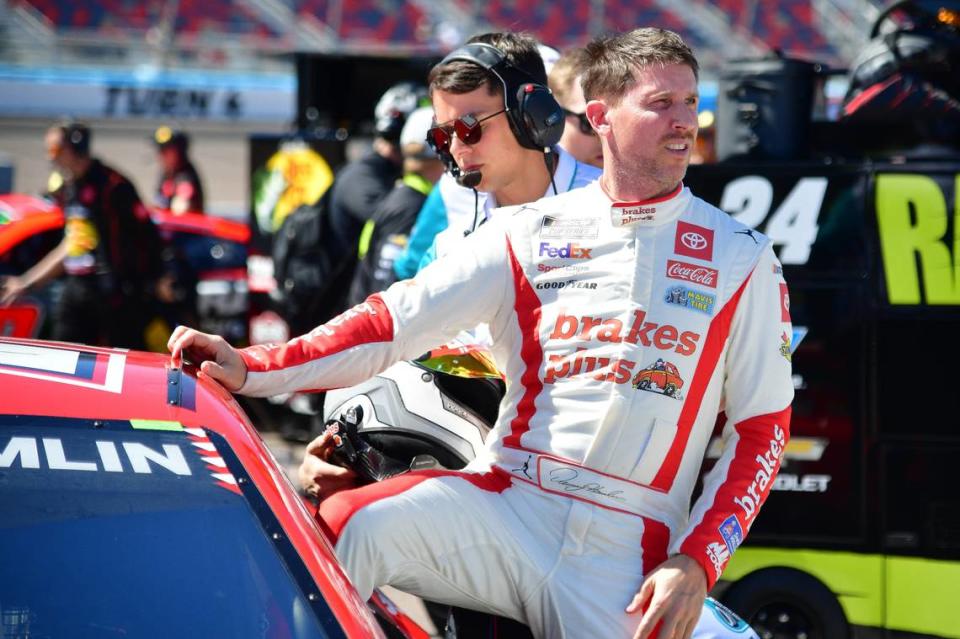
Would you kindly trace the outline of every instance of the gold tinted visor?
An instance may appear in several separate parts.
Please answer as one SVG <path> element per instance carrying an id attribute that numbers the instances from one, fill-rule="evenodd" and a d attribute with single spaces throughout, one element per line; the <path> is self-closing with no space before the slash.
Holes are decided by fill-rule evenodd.
<path id="1" fill-rule="evenodd" d="M 491 354 L 485 349 L 473 346 L 464 346 L 452 347 L 444 346 L 430 351 L 416 360 L 417 365 L 427 369 L 463 378 L 502 378 L 503 376 L 497 368 Z"/>

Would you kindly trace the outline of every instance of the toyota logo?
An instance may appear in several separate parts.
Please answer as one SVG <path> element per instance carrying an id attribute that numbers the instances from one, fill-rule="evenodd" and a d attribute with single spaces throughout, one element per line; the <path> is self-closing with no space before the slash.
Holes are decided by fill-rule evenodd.
<path id="1" fill-rule="evenodd" d="M 692 250 L 704 250 L 707 246 L 707 240 L 699 233 L 688 231 L 681 235 L 680 239 L 684 246 Z"/>

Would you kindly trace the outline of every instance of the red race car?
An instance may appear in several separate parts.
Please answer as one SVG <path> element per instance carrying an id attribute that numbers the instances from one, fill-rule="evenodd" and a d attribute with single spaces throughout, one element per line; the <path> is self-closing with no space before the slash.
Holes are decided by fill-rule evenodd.
<path id="1" fill-rule="evenodd" d="M 234 399 L 218 385 L 161 355 L 0 337 L 0 616 L 10 636 L 97 637 L 425 637 L 429 636 L 379 595 L 369 608 L 348 582 L 319 526 Z"/>

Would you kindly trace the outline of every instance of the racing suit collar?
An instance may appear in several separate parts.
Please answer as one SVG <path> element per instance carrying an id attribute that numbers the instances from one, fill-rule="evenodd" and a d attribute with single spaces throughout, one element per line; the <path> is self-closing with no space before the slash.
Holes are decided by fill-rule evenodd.
<path id="1" fill-rule="evenodd" d="M 690 191 L 681 182 L 673 191 L 663 196 L 642 201 L 620 202 L 611 201 L 611 222 L 614 227 L 624 227 L 637 225 L 652 226 L 657 226 L 676 219 L 690 200 Z M 603 192 L 597 181 L 598 187 Z"/>

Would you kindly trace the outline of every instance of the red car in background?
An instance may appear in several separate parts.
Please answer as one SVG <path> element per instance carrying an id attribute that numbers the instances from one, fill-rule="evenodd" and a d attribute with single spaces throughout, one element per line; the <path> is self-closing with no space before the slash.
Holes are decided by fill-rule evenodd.
<path id="1" fill-rule="evenodd" d="M 5 636 L 98 637 L 428 637 L 379 594 L 371 608 L 360 599 L 345 576 L 321 530 L 235 400 L 217 384 L 163 355 L 0 337 L 0 581 L 0 610 Z"/>
<path id="2" fill-rule="evenodd" d="M 190 300 L 188 317 L 180 317 L 171 312 L 164 318 L 168 324 L 190 321 L 203 330 L 223 335 L 233 343 L 242 344 L 248 340 L 249 302 L 247 279 L 247 260 L 250 231 L 246 224 L 221 218 L 193 213 L 177 214 L 152 208 L 151 216 L 164 242 L 166 259 L 172 262 L 188 291 Z M 59 206 L 41 198 L 20 194 L 0 195 L 0 277 L 21 274 L 31 267 L 58 244 L 63 235 L 64 216 Z M 56 282 L 44 289 L 33 292 L 15 305 L 0 309 L 0 335 L 23 337 L 44 336 L 43 323 L 51 296 L 56 294 Z"/>

